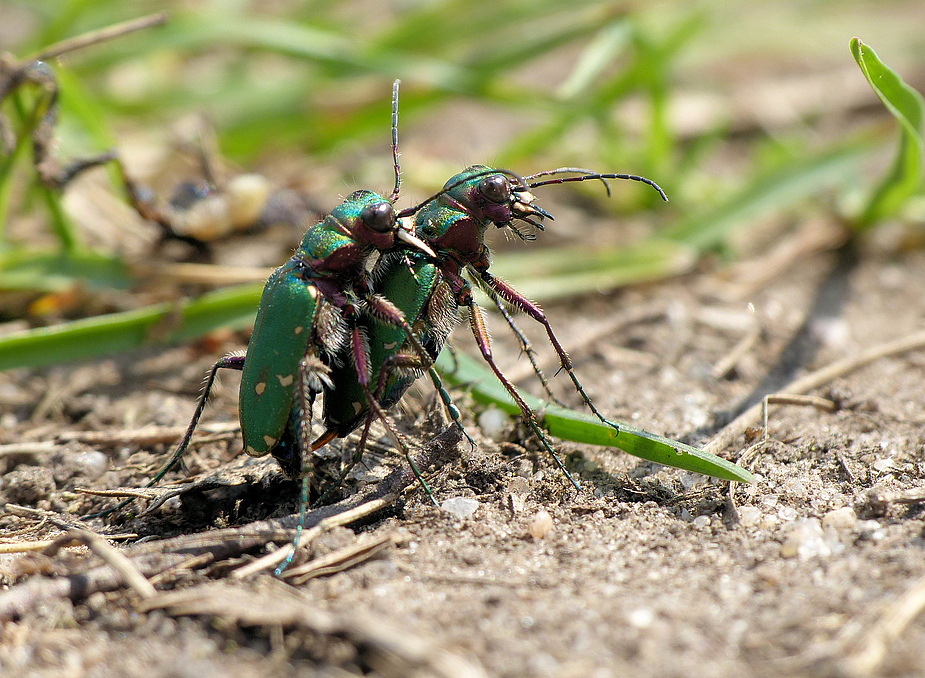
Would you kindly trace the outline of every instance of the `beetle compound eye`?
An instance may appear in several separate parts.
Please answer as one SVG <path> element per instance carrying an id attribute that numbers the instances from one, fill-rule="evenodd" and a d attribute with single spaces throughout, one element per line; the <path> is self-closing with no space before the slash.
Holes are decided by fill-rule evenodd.
<path id="1" fill-rule="evenodd" d="M 501 175 L 492 175 L 481 180 L 478 187 L 480 193 L 486 198 L 492 202 L 499 204 L 507 203 L 511 197 L 511 188 L 510 183 L 507 178 Z"/>
<path id="2" fill-rule="evenodd" d="M 380 233 L 384 233 L 394 229 L 396 222 L 396 218 L 394 210 L 391 204 L 387 202 L 379 202 L 366 205 L 362 211 L 360 217 L 364 224 L 372 230 Z"/>

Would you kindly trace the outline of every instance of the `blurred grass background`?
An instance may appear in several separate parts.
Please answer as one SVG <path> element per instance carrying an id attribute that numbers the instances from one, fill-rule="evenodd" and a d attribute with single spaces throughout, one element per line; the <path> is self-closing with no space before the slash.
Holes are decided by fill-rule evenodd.
<path id="1" fill-rule="evenodd" d="M 259 171 L 279 185 L 296 188 L 323 212 L 360 186 L 388 194 L 392 183 L 388 127 L 390 82 L 401 77 L 400 140 L 404 184 L 400 207 L 426 197 L 467 164 L 486 163 L 525 173 L 564 165 L 648 175 L 669 193 L 666 206 L 650 188 L 627 182 L 616 183 L 612 200 L 593 182 L 541 189 L 540 201 L 559 218 L 532 246 L 494 241 L 497 271 L 539 300 L 591 292 L 682 273 L 708 262 L 756 257 L 791 239 L 806 241 L 809 251 L 841 246 L 876 224 L 879 243 L 895 250 L 920 246 L 924 207 L 920 178 L 890 210 L 864 222 L 865 209 L 896 152 L 897 125 L 878 100 L 851 57 L 847 41 L 856 33 L 915 88 L 925 86 L 925 11 L 917 2 L 608 2 L 573 0 L 299 2 L 137 2 L 35 0 L 0 6 L 0 50 L 21 58 L 59 40 L 158 10 L 171 13 L 168 24 L 67 55 L 54 65 L 61 88 L 57 154 L 66 159 L 117 147 L 134 173 L 169 193 L 175 173 L 156 179 L 178 125 L 194 114 L 205 114 L 214 126 L 220 155 L 233 171 Z M 5 158 L 0 185 L 0 317 L 10 329 L 138 306 L 206 289 L 192 284 L 153 293 L 137 262 L 148 258 L 152 239 L 122 205 L 124 192 L 112 172 L 95 171 L 68 188 L 64 200 L 39 186 L 26 151 Z M 247 326 L 260 284 L 236 292 L 239 307 L 222 295 L 214 323 Z M 224 259 L 239 267 L 277 265 L 285 255 L 250 261 L 246 245 Z M 1 108 L 15 122 L 17 105 L 28 108 L 37 94 L 25 88 Z M 24 363 L 5 344 L 6 366 Z M 101 213 L 90 208 L 86 194 L 108 205 Z M 77 290 L 78 304 L 59 301 Z M 97 231 L 100 216 L 113 227 Z"/>

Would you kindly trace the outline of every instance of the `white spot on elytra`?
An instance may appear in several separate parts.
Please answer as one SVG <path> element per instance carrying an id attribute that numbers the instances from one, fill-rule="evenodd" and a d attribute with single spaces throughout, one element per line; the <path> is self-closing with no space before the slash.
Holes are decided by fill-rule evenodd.
<path id="1" fill-rule="evenodd" d="M 398 342 L 397 341 L 393 342 L 383 343 L 383 348 L 387 350 L 391 350 L 395 348 L 397 346 Z"/>
<path id="2" fill-rule="evenodd" d="M 293 329 L 293 331 L 295 335 L 299 335 L 304 329 L 304 327 L 302 326 L 298 326 Z"/>
<path id="3" fill-rule="evenodd" d="M 359 414 L 361 412 L 362 408 L 362 404 L 358 401 L 354 401 L 352 404 L 354 411 L 355 414 Z"/>
<path id="4" fill-rule="evenodd" d="M 266 383 L 264 382 L 258 382 L 255 386 L 254 388 L 255 392 L 258 396 L 263 394 L 266 388 Z"/>
<path id="5" fill-rule="evenodd" d="M 271 447 L 276 443 L 276 439 L 270 436 L 264 436 L 263 439 L 267 447 Z"/>
<path id="6" fill-rule="evenodd" d="M 284 376 L 280 375 L 276 375 L 282 387 L 287 387 L 293 384 L 294 378 L 295 377 L 291 374 Z"/>

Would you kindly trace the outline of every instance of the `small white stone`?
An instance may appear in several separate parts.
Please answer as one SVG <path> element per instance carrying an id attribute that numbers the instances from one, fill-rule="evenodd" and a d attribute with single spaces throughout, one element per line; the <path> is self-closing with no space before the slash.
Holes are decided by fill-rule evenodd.
<path id="1" fill-rule="evenodd" d="M 828 348 L 843 348 L 847 345 L 851 337 L 850 327 L 847 321 L 842 318 L 827 317 L 814 320 L 810 326 L 810 331 L 815 339 Z"/>
<path id="2" fill-rule="evenodd" d="M 441 508 L 451 514 L 455 517 L 460 519 L 464 519 L 475 513 L 479 506 L 479 502 L 475 499 L 464 497 L 456 497 L 445 500 L 441 505 Z"/>
<path id="3" fill-rule="evenodd" d="M 536 539 L 542 539 L 553 529 L 553 518 L 546 510 L 539 510 L 534 516 L 530 524 L 529 531 L 532 537 Z"/>
<path id="4" fill-rule="evenodd" d="M 878 472 L 884 472 L 891 468 L 893 464 L 893 459 L 888 457 L 886 458 L 879 458 L 874 461 L 872 465 L 873 469 Z"/>
<path id="5" fill-rule="evenodd" d="M 806 560 L 817 557 L 827 557 L 832 554 L 830 547 L 826 544 L 821 524 L 817 518 L 810 518 L 797 521 L 790 526 L 781 548 L 781 555 L 786 558 L 797 556 L 801 560 Z"/>
<path id="6" fill-rule="evenodd" d="M 739 521 L 742 526 L 747 527 L 758 525 L 762 517 L 762 513 L 761 510 L 753 506 L 743 506 L 738 508 Z"/>
<path id="7" fill-rule="evenodd" d="M 857 524 L 858 520 L 855 512 L 851 507 L 847 506 L 829 512 L 823 517 L 822 522 L 823 528 L 838 531 L 843 531 L 853 529 Z"/>
<path id="8" fill-rule="evenodd" d="M 495 407 L 489 407 L 478 416 L 478 424 L 484 435 L 489 438 L 496 441 L 501 439 L 507 426 L 510 422 L 510 417 L 503 411 Z"/>
<path id="9" fill-rule="evenodd" d="M 693 520 L 692 525 L 696 528 L 700 529 L 704 529 L 710 526 L 711 522 L 710 516 L 704 515 L 700 515 Z"/>
<path id="10" fill-rule="evenodd" d="M 642 629 L 647 628 L 651 626 L 655 620 L 655 614 L 650 608 L 637 608 L 627 613 L 627 620 L 630 625 Z"/>
<path id="11" fill-rule="evenodd" d="M 788 522 L 792 521 L 796 519 L 798 515 L 797 511 L 793 508 L 789 506 L 781 506 L 777 513 L 782 522 Z"/>
<path id="12" fill-rule="evenodd" d="M 678 477 L 680 483 L 684 490 L 689 490 L 697 486 L 703 484 L 706 480 L 706 476 L 695 472 L 682 471 Z"/>
<path id="13" fill-rule="evenodd" d="M 93 480 L 97 479 L 101 476 L 108 470 L 110 463 L 108 456 L 99 451 L 92 450 L 90 451 L 82 452 L 75 456 L 75 461 L 80 467 L 87 478 Z"/>

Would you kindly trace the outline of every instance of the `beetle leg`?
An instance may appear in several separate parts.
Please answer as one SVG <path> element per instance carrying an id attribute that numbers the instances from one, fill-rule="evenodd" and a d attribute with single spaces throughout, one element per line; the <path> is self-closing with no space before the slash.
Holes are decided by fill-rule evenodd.
<path id="1" fill-rule="evenodd" d="M 525 313 L 544 326 L 548 337 L 560 360 L 561 366 L 567 373 L 584 402 L 595 416 L 602 422 L 616 430 L 620 430 L 617 424 L 605 418 L 595 406 L 587 394 L 574 371 L 570 358 L 559 342 L 548 320 L 540 307 L 523 296 L 506 282 L 493 276 L 486 270 L 480 270 L 479 274 L 482 280 L 500 297 Z"/>
<path id="2" fill-rule="evenodd" d="M 369 385 L 370 366 L 368 360 L 368 348 L 359 327 L 353 322 L 351 329 L 351 342 L 352 354 L 360 387 L 363 391 L 371 410 L 371 414 L 379 418 L 386 430 L 408 462 L 415 476 L 435 506 L 438 505 L 431 491 L 416 465 L 409 449 L 393 426 L 379 404 L 377 399 L 370 390 Z"/>
<path id="3" fill-rule="evenodd" d="M 505 376 L 495 362 L 492 355 L 489 336 L 480 307 L 476 304 L 468 287 L 460 293 L 458 298 L 459 304 L 468 308 L 471 329 L 483 358 L 519 408 L 524 419 L 533 431 L 546 451 L 551 455 L 558 467 L 575 488 L 580 491 L 579 487 L 555 452 L 538 422 L 535 414 L 519 394 L 514 386 Z"/>
<path id="4" fill-rule="evenodd" d="M 212 389 L 219 369 L 226 369 L 243 370 L 245 358 L 244 353 L 234 352 L 223 357 L 214 363 L 206 377 L 196 409 L 187 429 L 169 460 L 150 481 L 145 484 L 145 488 L 153 487 L 178 463 L 182 460 L 183 455 L 188 447 Z M 124 507 L 133 502 L 134 498 L 124 500 L 111 508 L 81 517 L 84 520 L 107 515 Z"/>

